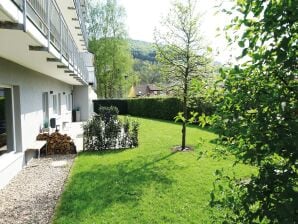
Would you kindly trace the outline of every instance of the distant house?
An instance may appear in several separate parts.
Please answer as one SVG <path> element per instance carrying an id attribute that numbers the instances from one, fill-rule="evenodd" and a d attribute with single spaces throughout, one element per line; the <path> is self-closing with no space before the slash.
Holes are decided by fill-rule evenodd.
<path id="1" fill-rule="evenodd" d="M 134 87 L 132 87 L 128 96 L 129 97 L 147 97 L 161 95 L 163 91 L 162 89 L 153 84 L 146 84 L 144 85 L 138 85 Z"/>

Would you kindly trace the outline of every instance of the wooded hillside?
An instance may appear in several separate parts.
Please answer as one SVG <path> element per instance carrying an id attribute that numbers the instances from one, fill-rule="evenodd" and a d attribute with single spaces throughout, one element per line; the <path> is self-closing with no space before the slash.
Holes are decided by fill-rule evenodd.
<path id="1" fill-rule="evenodd" d="M 156 50 L 153 43 L 145 42 L 146 41 L 134 40 L 131 39 L 127 42 L 129 42 L 129 46 L 130 46 L 133 57 L 133 58 L 142 60 L 143 61 L 148 61 L 152 63 L 155 63 L 156 61 L 155 57 L 156 55 Z"/>

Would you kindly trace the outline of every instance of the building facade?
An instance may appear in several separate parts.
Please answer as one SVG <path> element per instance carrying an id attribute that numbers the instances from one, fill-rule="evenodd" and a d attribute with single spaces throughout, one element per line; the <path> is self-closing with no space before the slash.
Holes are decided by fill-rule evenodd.
<path id="1" fill-rule="evenodd" d="M 33 143 L 37 135 L 42 129 L 48 127 L 51 119 L 55 117 L 57 125 L 62 129 L 73 120 L 72 113 L 74 109 L 80 112 L 79 120 L 87 120 L 93 112 L 92 100 L 96 98 L 96 80 L 94 75 L 93 56 L 87 51 L 88 41 L 84 19 L 87 6 L 85 0 L 0 0 L 0 7 L 0 188 L 7 184 L 11 178 L 19 172 L 29 158 L 25 158 L 25 152 L 29 145 Z M 28 156 L 33 157 L 33 154 Z"/>

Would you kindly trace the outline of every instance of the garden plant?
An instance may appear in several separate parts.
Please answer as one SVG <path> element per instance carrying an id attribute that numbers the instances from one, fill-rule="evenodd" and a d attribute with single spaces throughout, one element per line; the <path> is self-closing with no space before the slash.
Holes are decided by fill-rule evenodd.
<path id="1" fill-rule="evenodd" d="M 95 116 L 84 125 L 84 150 L 89 151 L 126 148 L 132 148 L 138 146 L 138 134 L 139 124 L 135 121 L 130 121 L 127 117 L 122 120 L 118 119 L 118 115 L 119 111 L 116 107 L 99 107 L 98 112 Z"/>

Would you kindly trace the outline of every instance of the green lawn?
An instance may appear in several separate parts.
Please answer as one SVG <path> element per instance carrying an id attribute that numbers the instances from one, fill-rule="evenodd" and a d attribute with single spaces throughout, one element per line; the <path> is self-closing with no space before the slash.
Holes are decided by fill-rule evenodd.
<path id="1" fill-rule="evenodd" d="M 217 213 L 208 206 L 215 170 L 224 167 L 232 167 L 233 159 L 220 160 L 207 156 L 198 159 L 199 150 L 210 150 L 216 146 L 212 143 L 217 136 L 211 132 L 194 127 L 188 127 L 187 144 L 196 147 L 194 152 L 178 152 L 174 153 L 169 149 L 175 145 L 180 145 L 181 128 L 179 124 L 138 118 L 140 125 L 140 144 L 138 148 L 115 152 L 97 153 L 82 153 L 78 156 L 72 169 L 70 177 L 55 215 L 54 223 L 109 223 L 113 224 L 117 223 L 138 224 L 146 223 L 150 224 L 171 223 L 202 223 L 206 224 L 211 223 L 211 216 Z M 251 172 L 251 168 L 243 165 L 238 165 L 234 169 L 239 175 L 244 176 Z M 200 138 L 204 139 L 203 144 L 201 140 Z"/>

